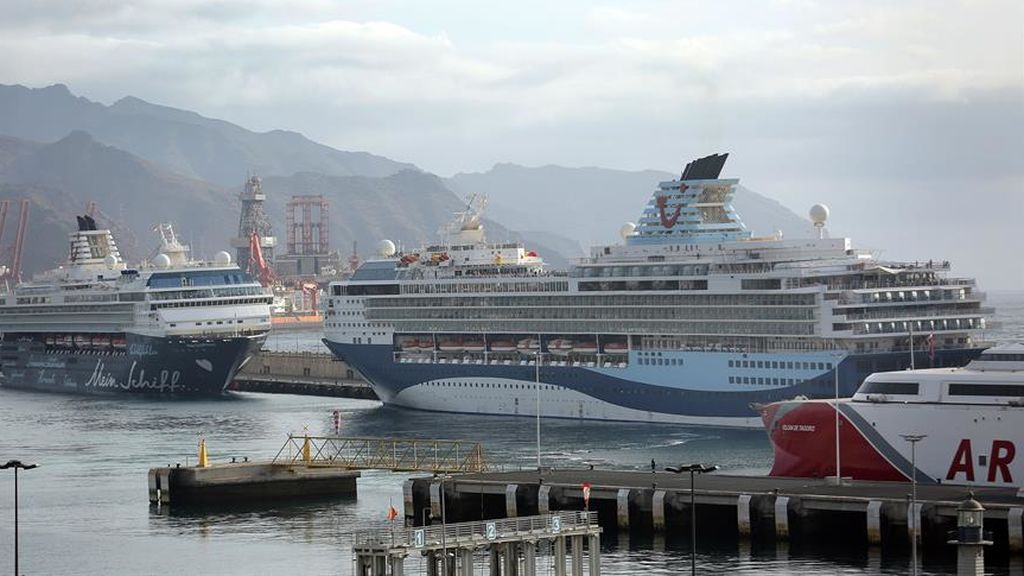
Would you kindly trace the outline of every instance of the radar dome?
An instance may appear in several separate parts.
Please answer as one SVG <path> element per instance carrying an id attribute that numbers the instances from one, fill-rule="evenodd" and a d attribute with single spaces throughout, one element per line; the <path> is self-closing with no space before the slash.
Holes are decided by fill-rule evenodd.
<path id="1" fill-rule="evenodd" d="M 824 224 L 828 219 L 830 212 L 828 207 L 823 204 L 816 204 L 810 208 L 809 215 L 811 220 L 814 224 L 819 226 Z"/>
<path id="2" fill-rule="evenodd" d="M 630 236 L 633 235 L 636 229 L 636 224 L 631 222 L 627 222 L 621 226 L 619 231 L 621 238 L 625 239 Z"/>
<path id="3" fill-rule="evenodd" d="M 385 239 L 379 242 L 377 246 L 377 252 L 379 256 L 385 257 L 389 257 L 394 255 L 396 251 L 395 243 L 389 240 Z"/>
<path id="4" fill-rule="evenodd" d="M 108 268 L 113 269 L 117 265 L 118 261 L 117 257 L 112 254 L 108 254 L 104 259 L 104 263 Z"/>
<path id="5" fill-rule="evenodd" d="M 231 256 L 228 252 L 224 251 L 218 251 L 214 258 L 214 263 L 218 266 L 222 267 L 229 266 L 232 260 Z"/>
<path id="6" fill-rule="evenodd" d="M 161 253 L 152 259 L 152 264 L 158 268 L 165 269 L 170 267 L 171 261 L 170 257 L 167 254 Z"/>

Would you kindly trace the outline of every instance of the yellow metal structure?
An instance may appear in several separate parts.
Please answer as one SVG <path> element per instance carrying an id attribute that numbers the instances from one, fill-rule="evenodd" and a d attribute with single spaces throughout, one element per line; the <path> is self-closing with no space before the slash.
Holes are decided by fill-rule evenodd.
<path id="1" fill-rule="evenodd" d="M 208 453 L 205 441 L 205 439 L 200 439 L 198 447 L 198 467 L 204 468 L 209 466 L 209 462 Z"/>
<path id="2" fill-rule="evenodd" d="M 313 466 L 336 467 L 355 470 L 374 469 L 408 472 L 459 473 L 482 472 L 487 471 L 482 444 L 456 440 L 435 440 L 361 437 L 353 438 L 330 436 L 290 436 L 274 459 L 275 463 L 296 464 L 301 463 Z"/>

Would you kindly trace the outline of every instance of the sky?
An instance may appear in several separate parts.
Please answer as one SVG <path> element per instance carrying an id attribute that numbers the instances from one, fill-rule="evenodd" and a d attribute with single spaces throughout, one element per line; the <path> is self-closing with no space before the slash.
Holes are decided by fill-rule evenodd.
<path id="1" fill-rule="evenodd" d="M 587 2 L 576 0 L 545 1 L 245 0 L 32 0 L 0 0 L 0 54 L 0 82 L 37 87 L 64 82 L 76 93 L 107 104 L 127 95 L 235 122 L 253 130 L 289 129 L 344 150 L 363 150 L 414 164 L 441 175 L 486 170 L 498 162 L 678 171 L 687 160 L 714 152 L 731 152 L 725 174 L 803 214 L 816 201 L 832 207 L 831 229 L 893 258 L 948 259 L 991 289 L 1024 288 L 1024 258 L 1019 257 L 1020 220 L 1024 213 L 1024 3 L 1019 0 L 881 1 L 764 0 Z"/>

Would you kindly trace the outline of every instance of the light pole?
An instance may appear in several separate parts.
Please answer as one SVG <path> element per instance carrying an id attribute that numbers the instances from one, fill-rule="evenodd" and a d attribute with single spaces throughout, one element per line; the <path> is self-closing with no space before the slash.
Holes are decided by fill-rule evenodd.
<path id="1" fill-rule="evenodd" d="M 691 574 L 696 576 L 696 526 L 695 503 L 695 474 L 709 473 L 719 469 L 717 465 L 691 464 L 686 466 L 670 467 L 666 467 L 665 470 L 677 474 L 686 471 L 690 472 L 691 504 L 690 510 L 691 520 Z"/>
<path id="2" fill-rule="evenodd" d="M 834 399 L 835 421 L 835 445 L 836 485 L 842 485 L 840 446 L 840 416 L 839 401 L 840 397 L 839 388 L 839 384 L 840 364 L 843 357 L 843 353 L 838 351 L 833 351 L 832 355 L 833 359 L 834 381 Z"/>
<path id="3" fill-rule="evenodd" d="M 911 445 L 912 457 L 912 469 L 911 473 L 912 485 L 911 508 L 910 513 L 913 520 L 912 541 L 912 574 L 915 576 L 918 574 L 917 555 L 917 544 L 919 536 L 919 528 L 920 516 L 917 512 L 917 497 L 916 488 L 917 484 L 916 453 L 916 444 L 928 436 L 921 434 L 901 434 L 901 437 Z"/>
<path id="4" fill-rule="evenodd" d="M 535 381 L 536 403 L 536 446 L 537 468 L 539 474 L 541 471 L 541 415 L 540 392 L 540 367 L 542 360 L 542 343 L 540 334 L 538 334 L 538 344 L 535 362 Z"/>
<path id="5" fill-rule="evenodd" d="M 441 518 L 442 535 L 441 533 L 442 551 L 442 572 L 444 576 L 448 576 L 448 570 L 446 538 L 446 517 L 445 494 L 445 480 L 450 477 L 446 474 L 439 475 L 440 483 Z"/>
<path id="6" fill-rule="evenodd" d="M 18 511 L 19 506 L 18 499 L 18 469 L 30 470 L 38 466 L 35 464 L 25 464 L 18 460 L 10 460 L 7 463 L 0 465 L 0 469 L 14 468 L 14 560 L 15 576 L 19 576 L 19 544 Z"/>

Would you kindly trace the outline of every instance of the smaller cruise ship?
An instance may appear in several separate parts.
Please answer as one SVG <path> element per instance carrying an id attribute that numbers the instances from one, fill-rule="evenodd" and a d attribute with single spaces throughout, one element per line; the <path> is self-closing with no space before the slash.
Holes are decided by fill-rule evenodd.
<path id="1" fill-rule="evenodd" d="M 914 474 L 919 482 L 1024 487 L 1024 457 L 1018 457 L 1016 443 L 1024 426 L 1024 344 L 1011 344 L 988 349 L 964 368 L 940 368 L 877 373 L 868 377 L 850 400 L 793 400 L 769 404 L 761 409 L 763 421 L 774 447 L 775 459 L 771 476 L 828 477 L 836 474 L 835 416 L 838 404 L 840 427 L 840 476 L 863 480 L 910 481 Z M 911 444 L 906 437 L 923 435 L 916 445 L 916 471 L 912 464 Z"/>
<path id="2" fill-rule="evenodd" d="M 69 256 L 65 264 L 0 295 L 0 365 L 3 387 L 83 393 L 142 393 L 175 396 L 213 395 L 221 393 L 248 359 L 261 347 L 270 328 L 271 294 L 231 262 L 230 254 L 221 251 L 212 263 L 191 260 L 188 247 L 179 243 L 169 223 L 157 226 L 162 239 L 160 252 L 150 263 L 134 269 L 123 261 L 110 230 L 97 228 L 91 216 L 78 218 L 78 230 L 69 235 Z"/>

